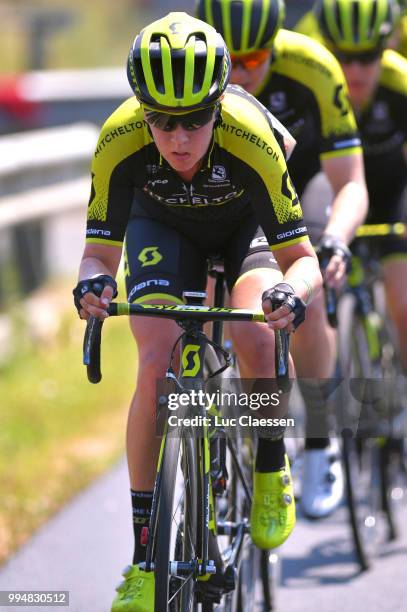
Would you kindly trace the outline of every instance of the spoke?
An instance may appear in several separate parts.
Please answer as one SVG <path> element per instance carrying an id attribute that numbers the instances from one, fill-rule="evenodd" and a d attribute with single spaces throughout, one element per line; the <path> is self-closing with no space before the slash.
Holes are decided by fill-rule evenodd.
<path id="1" fill-rule="evenodd" d="M 173 513 L 171 521 L 175 523 L 176 527 L 179 528 L 180 523 L 176 521 L 175 517 L 178 512 L 180 506 L 182 502 L 183 496 L 181 495 L 175 508 Z M 182 515 L 181 511 L 180 514 Z"/>
<path id="2" fill-rule="evenodd" d="M 182 583 L 181 585 L 168 602 L 168 604 L 172 603 L 172 602 L 176 596 L 177 597 L 178 595 L 185 586 L 191 579 L 193 575 L 193 572 L 191 572 L 191 574 L 187 577 L 186 578 L 177 576 L 176 578 L 182 581 Z"/>

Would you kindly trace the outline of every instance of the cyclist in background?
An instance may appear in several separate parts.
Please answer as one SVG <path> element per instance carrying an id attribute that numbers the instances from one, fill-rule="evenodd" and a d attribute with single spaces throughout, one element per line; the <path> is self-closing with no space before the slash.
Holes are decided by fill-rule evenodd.
<path id="1" fill-rule="evenodd" d="M 395 0 L 319 0 L 316 5 L 316 13 L 321 32 L 330 48 L 341 63 L 348 85 L 351 103 L 355 112 L 363 144 L 366 178 L 369 195 L 369 223 L 390 223 L 402 220 L 407 214 L 407 60 L 396 52 L 385 48 L 388 39 L 397 23 L 398 9 Z M 379 245 L 388 309 L 397 331 L 402 364 L 407 373 L 407 240 L 393 238 Z"/>
<path id="2" fill-rule="evenodd" d="M 207 275 L 207 257 L 212 254 L 222 254 L 232 307 L 258 308 L 262 295 L 268 325 L 258 324 L 231 326 L 235 348 L 249 378 L 272 378 L 274 374 L 274 328 L 294 330 L 304 318 L 305 304 L 322 285 L 317 259 L 308 238 L 299 201 L 287 171 L 282 135 L 273 128 L 271 114 L 240 87 L 227 87 L 230 73 L 230 56 L 221 36 L 209 25 L 184 13 L 171 13 L 143 29 L 135 39 L 128 58 L 128 78 L 135 95 L 115 110 L 102 128 L 92 167 L 92 188 L 88 211 L 87 242 L 80 267 L 78 286 L 74 289 L 75 303 L 82 319 L 94 315 L 104 320 L 108 304 L 117 293 L 114 279 L 121 257 L 123 240 L 126 233 L 126 283 L 129 302 L 181 303 L 183 289 L 205 290 Z M 127 441 L 135 542 L 133 562 L 126 570 L 112 607 L 113 612 L 152 612 L 154 608 L 154 572 L 143 573 L 137 565 L 145 559 L 144 529 L 149 519 L 160 441 L 156 436 L 155 411 L 156 381 L 165 375 L 170 352 L 181 332 L 174 321 L 131 318 L 131 324 L 139 355 L 137 387 L 129 413 Z M 262 549 L 278 546 L 288 537 L 296 521 L 292 482 L 281 429 L 260 433 L 254 472 L 254 493 L 251 517 L 251 537 Z M 285 303 L 273 313 L 269 309 L 274 284 L 286 295 Z M 105 286 L 99 298 L 95 293 L 94 282 Z"/>
<path id="3" fill-rule="evenodd" d="M 399 52 L 402 56 L 407 57 L 407 0 L 398 0 L 398 4 L 400 5 L 401 15 L 398 25 L 394 28 L 394 32 L 388 41 L 388 46 Z M 315 9 L 318 5 L 316 2 L 314 8 L 306 13 L 297 23 L 294 28 L 295 31 L 311 37 L 319 42 L 325 44 L 324 38 L 320 30 L 318 20 Z"/>
<path id="4" fill-rule="evenodd" d="M 399 0 L 401 14 L 398 26 L 395 28 L 394 32 L 389 41 L 388 46 L 399 52 L 403 57 L 407 58 L 407 0 Z"/>
<path id="5" fill-rule="evenodd" d="M 368 203 L 364 177 L 362 151 L 353 113 L 349 105 L 346 84 L 340 67 L 334 56 L 321 45 L 302 35 L 281 29 L 285 14 L 283 0 L 199 0 L 197 14 L 221 32 L 231 53 L 232 63 L 231 81 L 240 85 L 262 102 L 289 130 L 297 141 L 296 149 L 288 162 L 290 174 L 301 199 L 305 217 L 311 240 L 330 261 L 323 275 L 327 285 L 338 287 L 344 279 L 349 253 L 348 245 L 366 215 Z M 292 353 L 301 390 L 307 411 L 305 454 L 301 500 L 303 512 L 312 519 L 327 516 L 339 505 L 343 494 L 343 479 L 337 441 L 329 438 L 327 399 L 331 393 L 336 361 L 336 334 L 328 323 L 323 295 L 321 293 L 307 310 L 307 320 L 292 339 Z"/>

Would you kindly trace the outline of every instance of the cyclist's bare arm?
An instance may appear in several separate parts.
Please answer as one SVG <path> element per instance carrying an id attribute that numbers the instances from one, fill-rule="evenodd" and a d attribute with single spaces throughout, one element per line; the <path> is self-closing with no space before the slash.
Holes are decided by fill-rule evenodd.
<path id="1" fill-rule="evenodd" d="M 120 246 L 114 246 L 93 243 L 86 244 L 80 265 L 78 281 L 92 278 L 97 275 L 102 274 L 108 275 L 115 278 L 121 257 L 122 249 Z M 103 319 L 107 316 L 106 310 L 113 297 L 113 288 L 107 285 L 99 298 L 91 292 L 85 294 L 81 301 L 83 308 L 81 312 L 81 317 L 86 319 L 93 315 Z"/>
<path id="2" fill-rule="evenodd" d="M 336 236 L 346 244 L 350 243 L 358 227 L 362 224 L 366 217 L 368 208 L 368 195 L 365 182 L 364 173 L 363 156 L 361 152 L 334 158 L 322 159 L 322 168 L 330 183 L 334 193 L 334 198 L 331 215 L 324 232 L 326 234 Z M 340 286 L 346 273 L 346 262 L 338 255 L 333 255 L 324 273 L 325 280 L 329 286 Z"/>
<path id="3" fill-rule="evenodd" d="M 330 183 L 334 193 L 333 209 L 325 231 L 328 234 L 336 235 L 348 244 L 354 236 L 357 228 L 364 222 L 368 209 L 368 197 L 364 175 L 363 157 L 361 152 L 345 156 L 322 159 L 322 168 Z"/>

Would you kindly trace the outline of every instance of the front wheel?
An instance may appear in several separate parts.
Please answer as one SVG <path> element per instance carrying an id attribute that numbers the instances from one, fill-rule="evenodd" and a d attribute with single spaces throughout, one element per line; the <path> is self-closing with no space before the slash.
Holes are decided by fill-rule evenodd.
<path id="1" fill-rule="evenodd" d="M 198 492 L 196 469 L 197 456 L 196 441 L 193 437 L 178 437 L 174 434 L 167 437 L 163 458 L 155 547 L 155 612 L 191 612 L 197 609 L 194 602 L 195 580 L 194 572 L 180 574 L 176 564 L 184 562 L 189 563 L 197 559 L 197 514 Z"/>

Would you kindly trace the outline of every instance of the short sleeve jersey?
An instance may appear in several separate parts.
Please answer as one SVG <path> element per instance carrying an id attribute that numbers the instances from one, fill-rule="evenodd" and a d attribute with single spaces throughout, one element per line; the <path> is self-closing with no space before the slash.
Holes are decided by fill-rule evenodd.
<path id="1" fill-rule="evenodd" d="M 407 60 L 396 51 L 388 49 L 384 51 L 381 62 L 381 71 L 379 83 L 374 95 L 365 108 L 357 117 L 357 123 L 363 147 L 366 181 L 369 194 L 369 215 L 376 220 L 399 220 L 400 213 L 401 197 L 407 183 L 407 169 L 405 151 L 407 136 Z M 314 14 L 311 12 L 298 26 L 318 40 L 323 40 Z"/>
<path id="2" fill-rule="evenodd" d="M 257 101 L 238 86 L 229 86 L 221 104 L 221 123 L 214 130 L 211 144 L 200 169 L 189 183 L 185 182 L 162 157 L 153 140 L 142 109 L 134 96 L 125 102 L 108 118 L 102 129 L 92 163 L 92 187 L 88 209 L 87 242 L 122 245 L 135 192 L 142 189 L 146 202 L 196 222 L 212 220 L 214 224 L 229 223 L 232 217 L 241 215 L 252 206 L 272 250 L 308 239 L 299 201 L 288 172 L 284 155 L 279 144 L 279 135 L 273 130 L 270 113 Z"/>
<path id="3" fill-rule="evenodd" d="M 323 46 L 304 35 L 286 30 L 280 30 L 276 37 L 273 48 L 270 69 L 260 88 L 254 94 L 283 124 L 297 141 L 297 145 L 288 163 L 290 174 L 297 189 L 301 194 L 308 181 L 319 171 L 321 159 L 348 155 L 361 152 L 360 141 L 355 119 L 349 103 L 347 88 L 341 68 L 332 54 Z"/>
<path id="4" fill-rule="evenodd" d="M 381 76 L 374 97 L 357 118 L 362 138 L 364 154 L 365 170 L 371 210 L 377 218 L 381 211 L 383 215 L 387 215 L 390 207 L 396 208 L 401 195 L 407 184 L 407 165 L 404 151 L 407 141 L 407 60 L 396 52 L 392 50 L 386 50 L 383 54 L 381 65 Z"/>

